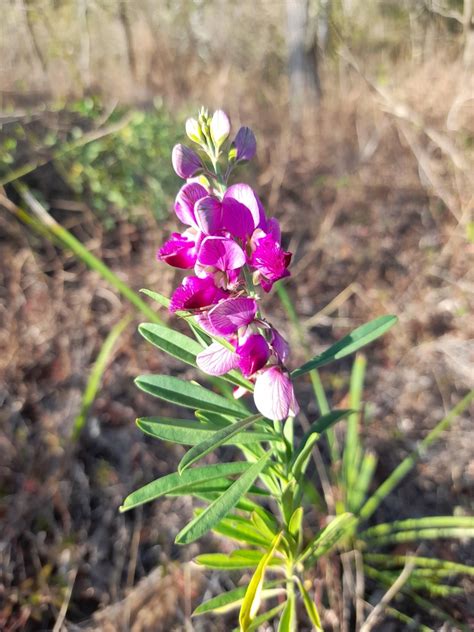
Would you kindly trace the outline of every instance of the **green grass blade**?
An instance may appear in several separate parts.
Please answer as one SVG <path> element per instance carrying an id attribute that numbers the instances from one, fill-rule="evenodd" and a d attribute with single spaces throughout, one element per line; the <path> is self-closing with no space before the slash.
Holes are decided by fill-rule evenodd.
<path id="1" fill-rule="evenodd" d="M 351 495 L 348 501 L 348 508 L 352 513 L 356 514 L 364 502 L 375 472 L 378 460 L 374 454 L 370 452 L 366 452 L 363 456 L 358 475 L 351 489 Z"/>
<path id="2" fill-rule="evenodd" d="M 181 475 L 174 473 L 164 476 L 152 482 L 137 490 L 125 498 L 119 511 L 123 512 L 145 503 L 156 499 L 167 494 L 175 492 L 187 486 L 242 473 L 246 471 L 250 466 L 247 462 L 239 462 L 210 465 L 192 469 Z"/>
<path id="3" fill-rule="evenodd" d="M 366 502 L 360 511 L 359 516 L 365 520 L 371 517 L 381 503 L 394 489 L 415 465 L 419 458 L 425 454 L 428 448 L 453 422 L 470 404 L 474 399 L 474 388 L 450 411 L 420 443 L 416 449 L 402 461 Z"/>
<path id="4" fill-rule="evenodd" d="M 220 430 L 214 432 L 207 438 L 190 449 L 184 456 L 178 466 L 178 470 L 181 474 L 194 463 L 219 447 L 246 429 L 255 424 L 258 420 L 262 418 L 260 414 L 257 414 L 238 421 Z"/>
<path id="5" fill-rule="evenodd" d="M 452 575 L 463 574 L 474 576 L 474 567 L 438 558 L 432 558 L 413 556 L 376 554 L 374 553 L 365 553 L 363 559 L 372 564 L 380 564 L 387 568 L 404 566 L 407 563 L 413 564 L 417 568 L 435 572 L 440 570 L 451 573 Z"/>
<path id="6" fill-rule="evenodd" d="M 89 411 L 99 390 L 103 375 L 107 367 L 113 351 L 118 340 L 125 329 L 131 321 L 131 316 L 126 316 L 117 323 L 111 330 L 107 336 L 100 350 L 89 377 L 82 399 L 80 411 L 74 422 L 72 437 L 73 442 L 78 440 L 86 424 Z"/>
<path id="7" fill-rule="evenodd" d="M 257 632 L 262 624 L 277 616 L 281 612 L 285 606 L 285 602 L 276 606 L 270 610 L 256 617 L 248 627 L 246 632 Z M 239 626 L 238 628 L 234 628 L 232 632 L 241 632 L 241 627 Z"/>
<path id="8" fill-rule="evenodd" d="M 352 410 L 356 411 L 348 417 L 346 437 L 343 458 L 343 473 L 347 507 L 352 509 L 351 499 L 354 494 L 354 488 L 359 476 L 359 469 L 362 449 L 360 439 L 360 424 L 362 417 L 362 398 L 364 382 L 367 360 L 363 354 L 358 354 L 355 359 L 351 373 L 350 388 L 349 406 Z"/>
<path id="9" fill-rule="evenodd" d="M 316 368 L 323 366 L 353 353 L 381 336 L 394 326 L 398 320 L 396 316 L 390 315 L 379 317 L 359 327 L 322 353 L 292 372 L 292 377 L 296 378 Z"/>
<path id="10" fill-rule="evenodd" d="M 266 465 L 271 455 L 271 451 L 258 461 L 249 467 L 242 476 L 233 483 L 226 492 L 225 492 L 210 505 L 198 516 L 191 521 L 185 528 L 180 531 L 175 540 L 177 544 L 188 544 L 196 540 L 219 523 L 247 492 Z"/>
<path id="11" fill-rule="evenodd" d="M 223 593 L 203 603 L 194 610 L 191 616 L 196 616 L 211 613 L 223 614 L 239 607 L 242 603 L 247 587 L 243 586 L 224 593 Z M 285 588 L 277 588 L 279 581 L 264 583 L 264 589 L 262 593 L 262 599 L 268 599 L 279 595 L 285 592 Z"/>
<path id="12" fill-rule="evenodd" d="M 382 536 L 389 535 L 395 532 L 428 528 L 474 528 L 474 517 L 468 516 L 428 516 L 428 517 L 399 520 L 388 523 L 382 523 L 374 526 L 359 533 L 359 537 L 364 539 Z"/>
<path id="13" fill-rule="evenodd" d="M 334 547 L 340 539 L 350 532 L 357 519 L 351 513 L 345 513 L 332 519 L 328 525 L 309 542 L 299 558 L 298 562 L 305 562 L 308 558 L 311 562 L 317 559 L 326 553 Z"/>
<path id="14" fill-rule="evenodd" d="M 460 528 L 448 527 L 440 528 L 410 530 L 395 532 L 384 536 L 365 538 L 365 544 L 372 549 L 376 547 L 385 546 L 389 544 L 395 544 L 421 540 L 440 539 L 469 539 L 474 537 L 474 528 Z"/>
<path id="15" fill-rule="evenodd" d="M 193 383 L 184 381 L 172 376 L 164 375 L 145 375 L 136 377 L 135 382 L 140 389 L 149 394 L 169 402 L 194 409 L 200 409 L 223 414 L 232 414 L 240 418 L 246 416 L 246 412 L 239 403 L 225 398 L 211 391 L 200 385 Z"/>

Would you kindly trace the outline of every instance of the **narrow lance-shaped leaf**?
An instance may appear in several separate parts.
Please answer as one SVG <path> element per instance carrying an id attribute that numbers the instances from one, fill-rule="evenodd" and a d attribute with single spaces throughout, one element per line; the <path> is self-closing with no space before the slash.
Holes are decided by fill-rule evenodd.
<path id="1" fill-rule="evenodd" d="M 181 333 L 167 327 L 151 323 L 144 323 L 139 325 L 138 330 L 141 335 L 148 341 L 156 347 L 168 354 L 192 366 L 196 366 L 196 356 L 203 350 L 197 341 Z"/>
<path id="2" fill-rule="evenodd" d="M 316 368 L 320 367 L 347 356 L 373 341 L 388 331 L 397 321 L 397 317 L 392 315 L 387 315 L 375 319 L 359 327 L 322 353 L 292 372 L 292 377 L 298 377 Z"/>
<path id="3" fill-rule="evenodd" d="M 290 593 L 281 617 L 278 628 L 278 632 L 296 632 L 296 606 L 294 593 Z"/>
<path id="4" fill-rule="evenodd" d="M 200 385 L 184 381 L 172 376 L 164 375 L 145 375 L 136 378 L 135 383 L 142 390 L 154 396 L 169 402 L 194 409 L 200 409 L 218 413 L 228 414 L 232 414 L 238 417 L 246 417 L 246 412 L 241 405 L 236 402 L 227 399 L 207 389 Z"/>
<path id="5" fill-rule="evenodd" d="M 249 467 L 247 471 L 229 487 L 229 489 L 225 492 L 210 505 L 199 515 L 190 522 L 177 536 L 175 540 L 177 544 L 187 544 L 194 541 L 203 535 L 217 524 L 225 517 L 230 510 L 234 508 L 242 496 L 247 492 L 266 465 L 271 455 L 270 451 L 258 461 Z"/>
<path id="6" fill-rule="evenodd" d="M 248 586 L 242 586 L 217 596 L 205 602 L 196 608 L 191 616 L 196 616 L 212 612 L 222 614 L 237 608 L 241 605 Z M 277 586 L 282 582 L 276 581 L 265 583 L 262 598 L 271 598 L 284 593 L 284 589 Z"/>
<path id="7" fill-rule="evenodd" d="M 320 557 L 327 552 L 345 535 L 350 532 L 357 520 L 351 513 L 345 513 L 336 517 L 319 533 L 309 542 L 306 548 L 300 556 L 299 561 L 302 562 L 309 558 L 312 560 Z"/>
<path id="8" fill-rule="evenodd" d="M 164 476 L 148 484 L 132 493 L 124 500 L 123 505 L 119 508 L 121 512 L 126 511 L 140 505 L 163 496 L 177 491 L 181 488 L 207 481 L 242 473 L 246 471 L 250 466 L 247 462 L 238 462 L 211 465 L 195 468 L 186 472 L 182 475 L 175 473 Z"/>
<path id="9" fill-rule="evenodd" d="M 283 534 L 281 532 L 274 537 L 270 550 L 262 557 L 248 586 L 242 605 L 239 616 L 239 621 L 242 632 L 246 632 L 256 615 L 260 606 L 261 600 L 261 596 L 266 569 L 275 552 Z"/>
<path id="10" fill-rule="evenodd" d="M 241 420 L 213 433 L 211 436 L 192 448 L 185 454 L 178 467 L 178 472 L 183 472 L 194 463 L 222 445 L 236 435 L 252 425 L 262 417 L 258 414 Z"/>
<path id="11" fill-rule="evenodd" d="M 295 577 L 304 602 L 305 608 L 310 619 L 315 628 L 316 632 L 322 632 L 322 626 L 319 614 L 315 604 L 308 593 L 302 581 L 297 577 Z"/>
<path id="12" fill-rule="evenodd" d="M 263 552 L 255 550 L 236 550 L 228 555 L 220 553 L 204 554 L 197 556 L 194 561 L 199 564 L 208 568 L 229 570 L 240 569 L 253 568 L 257 567 L 264 555 Z M 282 560 L 278 558 L 274 557 L 269 560 L 268 564 L 272 566 L 282 564 Z"/>
<path id="13" fill-rule="evenodd" d="M 149 418 L 141 418 L 136 421 L 138 427 L 145 433 L 156 438 L 166 441 L 183 445 L 196 445 L 214 436 L 216 432 L 220 428 L 205 425 L 196 420 L 190 420 L 172 419 L 151 417 Z M 253 432 L 245 431 L 232 436 L 225 441 L 225 444 L 239 445 L 244 444 L 252 444 L 267 441 L 277 441 L 282 439 L 275 434 L 260 432 Z"/>
<path id="14" fill-rule="evenodd" d="M 306 469 L 309 458 L 314 445 L 318 440 L 321 434 L 326 431 L 338 421 L 353 411 L 344 409 L 342 410 L 335 410 L 321 417 L 311 425 L 309 429 L 305 434 L 298 448 L 293 457 L 291 468 L 296 479 L 299 479 Z"/>

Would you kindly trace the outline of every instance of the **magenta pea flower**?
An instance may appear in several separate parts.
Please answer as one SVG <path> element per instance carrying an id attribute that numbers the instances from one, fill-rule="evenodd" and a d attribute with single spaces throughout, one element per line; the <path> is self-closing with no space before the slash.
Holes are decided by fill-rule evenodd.
<path id="1" fill-rule="evenodd" d="M 198 354 L 196 358 L 197 366 L 207 374 L 215 376 L 221 376 L 233 369 L 237 368 L 239 358 L 235 352 L 225 347 L 218 342 L 215 342 Z"/>
<path id="2" fill-rule="evenodd" d="M 201 238 L 200 234 L 191 228 L 181 233 L 172 233 L 171 237 L 162 247 L 157 254 L 157 258 L 176 268 L 187 269 L 193 268 L 196 263 L 197 257 L 197 252 Z"/>
<path id="3" fill-rule="evenodd" d="M 203 241 L 200 247 L 195 268 L 195 272 L 198 277 L 213 276 L 215 284 L 219 287 L 225 287 L 237 281 L 240 270 L 246 262 L 245 254 L 238 244 L 230 238 L 214 236 L 208 236 Z"/>
<path id="4" fill-rule="evenodd" d="M 271 235 L 268 234 L 257 240 L 255 248 L 250 259 L 250 265 L 255 269 L 254 278 L 254 282 L 260 284 L 266 293 L 272 289 L 273 283 L 284 277 L 291 276 L 287 268 L 291 260 L 291 253 L 284 251 Z"/>
<path id="5" fill-rule="evenodd" d="M 190 276 L 185 278 L 181 286 L 176 289 L 172 295 L 169 309 L 172 313 L 182 309 L 183 311 L 205 308 L 215 304 L 220 300 L 226 298 L 229 294 L 221 289 L 216 287 L 211 277 L 201 278 Z"/>
<path id="6" fill-rule="evenodd" d="M 183 185 L 178 193 L 175 202 L 174 209 L 176 214 L 182 223 L 198 228 L 198 226 L 195 215 L 195 206 L 198 201 L 208 196 L 208 192 L 204 186 L 196 182 L 191 182 Z"/>
<path id="7" fill-rule="evenodd" d="M 272 366 L 261 371 L 258 375 L 255 382 L 254 398 L 255 404 L 259 412 L 268 419 L 281 421 L 286 419 L 290 416 L 295 416 L 299 411 L 299 406 L 296 400 L 291 380 L 287 371 L 278 366 Z"/>
<path id="8" fill-rule="evenodd" d="M 250 335 L 242 342 L 237 346 L 236 351 L 238 358 L 238 366 L 245 377 L 249 377 L 265 366 L 270 356 L 270 349 L 268 343 L 262 335 L 254 333 Z"/>
<path id="9" fill-rule="evenodd" d="M 222 219 L 223 228 L 237 238 L 244 240 L 252 234 L 258 228 L 266 229 L 266 220 L 263 206 L 258 198 L 250 186 L 246 184 L 235 184 L 227 189 L 222 201 L 223 216 Z"/>
<path id="10" fill-rule="evenodd" d="M 254 299 L 246 297 L 238 297 L 236 298 L 229 298 L 219 303 L 209 311 L 208 315 L 210 324 L 214 330 L 218 335 L 227 336 L 233 334 L 239 329 L 248 325 L 254 320 L 257 310 L 257 304 Z"/>
<path id="11" fill-rule="evenodd" d="M 233 142 L 233 146 L 235 153 L 235 161 L 248 161 L 252 160 L 256 152 L 256 139 L 254 134 L 250 128 L 246 127 L 241 127 L 238 132 Z"/>
<path id="12" fill-rule="evenodd" d="M 271 327 L 271 339 L 270 343 L 280 363 L 285 364 L 289 356 L 289 351 L 290 351 L 288 342 L 286 340 L 275 328 Z"/>
<path id="13" fill-rule="evenodd" d="M 204 168 L 203 167 L 200 157 L 190 148 L 181 144 L 174 145 L 172 152 L 172 164 L 175 171 L 178 176 L 184 179 L 192 178 L 200 171 Z"/>

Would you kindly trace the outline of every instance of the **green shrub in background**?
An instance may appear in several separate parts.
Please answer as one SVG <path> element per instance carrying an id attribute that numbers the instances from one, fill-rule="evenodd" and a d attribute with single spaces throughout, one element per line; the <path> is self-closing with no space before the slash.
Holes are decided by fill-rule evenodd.
<path id="1" fill-rule="evenodd" d="M 134 222 L 148 212 L 158 219 L 164 218 L 177 182 L 168 154 L 162 149 L 178 141 L 179 131 L 174 121 L 163 106 L 157 102 L 145 110 L 128 109 L 121 106 L 109 110 L 99 99 L 87 98 L 68 105 L 62 103 L 47 111 L 41 110 L 3 125 L 0 143 L 0 182 L 5 184 L 34 171 L 37 167 L 47 163 L 53 165 L 52 173 L 43 173 L 44 177 L 59 177 L 81 202 L 85 202 L 100 219 L 106 229 L 111 229 L 119 218 Z"/>

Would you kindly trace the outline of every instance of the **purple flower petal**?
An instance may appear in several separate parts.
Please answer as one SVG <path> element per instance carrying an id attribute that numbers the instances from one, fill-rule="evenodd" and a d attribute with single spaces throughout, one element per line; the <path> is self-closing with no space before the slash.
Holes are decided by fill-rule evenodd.
<path id="1" fill-rule="evenodd" d="M 199 171 L 203 169 L 203 166 L 199 157 L 191 148 L 181 144 L 174 145 L 172 152 L 172 165 L 177 175 L 184 179 L 190 178 L 196 175 Z"/>
<path id="2" fill-rule="evenodd" d="M 245 377 L 248 377 L 265 366 L 270 356 L 270 350 L 267 342 L 261 334 L 252 334 L 236 348 L 236 353 L 239 357 L 238 362 L 238 366 Z"/>
<path id="3" fill-rule="evenodd" d="M 291 416 L 295 416 L 299 411 L 299 407 L 295 397 L 292 383 L 288 373 L 279 367 L 275 366 L 263 370 L 257 377 L 255 383 L 254 398 L 255 404 L 259 412 L 270 420 L 284 420 Z"/>
<path id="4" fill-rule="evenodd" d="M 216 287 L 211 277 L 201 278 L 190 276 L 185 278 L 181 286 L 176 289 L 171 298 L 170 311 L 173 312 L 180 310 L 188 310 L 208 307 L 215 304 L 220 300 L 228 296 L 226 292 L 221 289 Z"/>
<path id="5" fill-rule="evenodd" d="M 225 272 L 238 269 L 245 265 L 246 259 L 244 252 L 236 242 L 231 239 L 223 237 L 209 236 L 204 239 L 201 245 L 197 262 L 202 266 L 208 266 L 221 271 Z"/>
<path id="6" fill-rule="evenodd" d="M 229 134 L 230 130 L 230 124 L 229 119 L 225 113 L 221 110 L 217 110 L 213 114 L 210 125 L 210 130 L 211 138 L 218 149 L 227 138 Z"/>
<path id="7" fill-rule="evenodd" d="M 199 239 L 199 235 L 193 236 L 186 231 L 182 234 L 176 233 L 172 233 L 171 237 L 162 247 L 157 254 L 158 259 L 165 262 L 171 266 L 183 269 L 187 269 L 191 268 L 195 265 L 197 257 L 197 244 Z"/>
<path id="8" fill-rule="evenodd" d="M 176 198 L 174 208 L 177 216 L 186 225 L 197 227 L 194 210 L 195 204 L 201 199 L 208 196 L 208 192 L 202 185 L 195 182 L 184 184 L 180 190 Z"/>
<path id="9" fill-rule="evenodd" d="M 238 357 L 235 352 L 228 349 L 217 342 L 213 342 L 209 347 L 198 354 L 196 359 L 198 367 L 206 373 L 215 376 L 221 376 L 238 366 Z"/>
<path id="10" fill-rule="evenodd" d="M 240 328 L 249 324 L 254 320 L 257 309 L 257 305 L 255 300 L 249 298 L 243 297 L 241 298 L 230 298 L 221 302 L 210 310 L 209 315 L 209 320 L 212 327 L 221 335 L 229 335 L 235 332 Z"/>
<path id="11" fill-rule="evenodd" d="M 250 265 L 256 269 L 257 273 L 254 277 L 256 281 L 260 283 L 262 287 L 266 292 L 270 291 L 274 282 L 284 277 L 291 276 L 287 268 L 291 260 L 291 253 L 284 251 L 271 235 L 268 235 L 258 240 L 255 248 L 251 256 Z"/>
<path id="12" fill-rule="evenodd" d="M 194 207 L 194 214 L 197 224 L 202 232 L 207 235 L 214 235 L 222 230 L 222 219 L 223 215 L 222 204 L 217 198 L 210 196 L 206 196 L 197 201 Z"/>
<path id="13" fill-rule="evenodd" d="M 251 188 L 246 184 L 237 184 L 230 187 L 226 192 L 222 201 L 223 209 L 223 226 L 234 236 L 238 238 L 243 239 L 252 234 L 262 221 L 262 213 L 264 218 L 263 208 L 257 197 Z"/>
<path id="14" fill-rule="evenodd" d="M 255 156 L 256 150 L 256 139 L 254 134 L 250 128 L 246 127 L 241 127 L 238 132 L 233 142 L 233 146 L 235 147 L 237 161 L 244 160 L 250 161 Z"/>

